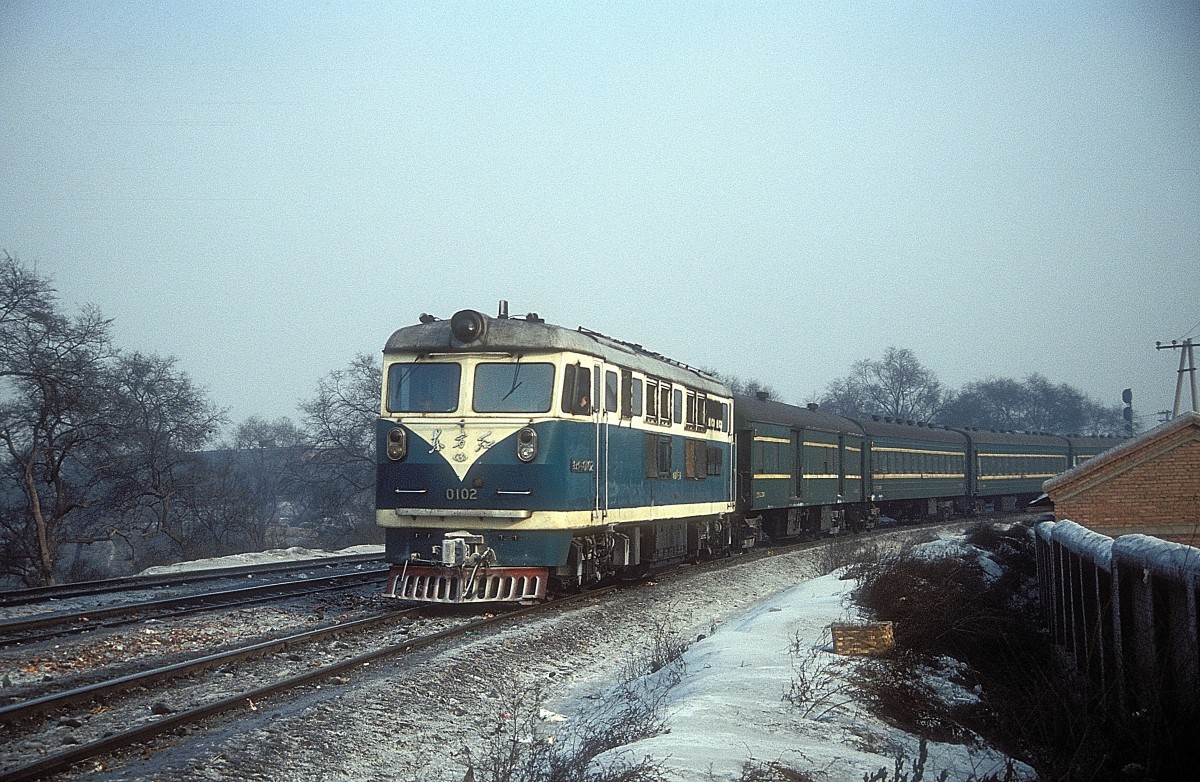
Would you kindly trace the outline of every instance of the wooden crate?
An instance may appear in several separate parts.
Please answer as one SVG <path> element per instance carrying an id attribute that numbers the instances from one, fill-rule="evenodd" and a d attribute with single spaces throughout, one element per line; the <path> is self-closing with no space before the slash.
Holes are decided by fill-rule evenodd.
<path id="1" fill-rule="evenodd" d="M 846 655 L 868 655 L 883 652 L 892 646 L 894 642 L 892 622 L 866 622 L 864 623 L 835 623 L 830 626 L 833 639 L 835 653 Z"/>

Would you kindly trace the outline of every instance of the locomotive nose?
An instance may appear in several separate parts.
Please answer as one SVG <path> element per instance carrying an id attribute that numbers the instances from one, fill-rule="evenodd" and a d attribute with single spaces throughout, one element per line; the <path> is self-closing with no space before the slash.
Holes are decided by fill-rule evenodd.
<path id="1" fill-rule="evenodd" d="M 452 316 L 450 325 L 452 333 L 459 341 L 468 344 L 480 339 L 485 335 L 487 327 L 487 318 L 477 311 L 471 310 L 461 310 Z"/>

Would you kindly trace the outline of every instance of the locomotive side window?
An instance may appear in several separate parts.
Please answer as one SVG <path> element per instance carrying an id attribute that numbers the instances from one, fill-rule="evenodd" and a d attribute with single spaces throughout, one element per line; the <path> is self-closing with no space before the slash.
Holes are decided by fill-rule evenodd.
<path id="1" fill-rule="evenodd" d="M 631 371 L 626 369 L 621 369 L 620 382 L 620 417 L 624 419 L 630 419 L 633 416 L 631 396 L 633 379 Z"/>
<path id="2" fill-rule="evenodd" d="M 645 437 L 644 476 L 648 478 L 654 478 L 665 479 L 670 477 L 672 456 L 671 451 L 672 440 L 670 436 L 648 433 Z"/>
<path id="3" fill-rule="evenodd" d="M 642 401 L 643 398 L 642 393 L 643 385 L 641 379 L 637 378 L 632 378 L 629 396 L 630 404 L 630 411 L 632 416 L 639 416 L 643 414 Z"/>
<path id="4" fill-rule="evenodd" d="M 591 415 L 591 373 L 590 369 L 579 364 L 568 364 L 564 369 L 562 400 L 561 408 L 564 413 L 580 415 Z"/>
<path id="5" fill-rule="evenodd" d="M 659 436 L 658 449 L 658 457 L 657 459 L 659 478 L 669 478 L 672 472 L 672 439 L 668 436 Z"/>
<path id="6" fill-rule="evenodd" d="M 723 423 L 722 409 L 724 405 L 716 400 L 706 399 L 704 403 L 703 410 L 706 429 L 722 429 Z"/>
<path id="7" fill-rule="evenodd" d="M 551 409 L 554 381 L 554 366 L 548 363 L 482 363 L 476 366 L 473 393 L 473 409 L 477 412 L 547 412 Z"/>
<path id="8" fill-rule="evenodd" d="M 688 408 L 687 410 L 689 427 L 701 432 L 707 431 L 708 425 L 706 410 L 707 410 L 707 399 L 704 394 L 697 392 L 695 393 L 689 392 Z"/>
<path id="9" fill-rule="evenodd" d="M 618 376 L 616 372 L 612 371 L 605 371 L 604 403 L 606 412 L 616 412 L 618 407 Z"/>
<path id="10" fill-rule="evenodd" d="M 457 409 L 461 374 L 461 365 L 448 363 L 396 363 L 389 366 L 387 408 L 389 412 L 452 412 Z"/>
<path id="11" fill-rule="evenodd" d="M 708 454 L 708 447 L 704 440 L 686 439 L 684 443 L 685 449 L 685 465 L 684 472 L 686 478 L 704 480 L 708 474 L 707 458 Z"/>
<path id="12" fill-rule="evenodd" d="M 710 476 L 720 476 L 722 472 L 722 464 L 723 452 L 720 447 L 712 446 L 707 446 L 706 461 L 706 474 Z"/>
<path id="13" fill-rule="evenodd" d="M 657 381 L 651 378 L 647 378 L 646 383 L 646 402 L 645 417 L 647 421 L 656 423 L 658 418 L 659 405 L 659 386 Z"/>

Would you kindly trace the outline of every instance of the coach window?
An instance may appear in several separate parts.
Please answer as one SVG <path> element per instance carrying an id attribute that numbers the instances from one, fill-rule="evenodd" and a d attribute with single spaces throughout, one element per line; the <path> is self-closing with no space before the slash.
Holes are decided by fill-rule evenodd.
<path id="1" fill-rule="evenodd" d="M 682 421 L 683 393 L 680 389 L 675 389 L 673 396 L 673 406 L 672 410 L 674 423 L 679 425 Z"/>
<path id="2" fill-rule="evenodd" d="M 605 371 L 605 378 L 604 403 L 606 412 L 616 412 L 618 408 L 618 376 L 616 372 L 612 371 Z"/>
<path id="3" fill-rule="evenodd" d="M 561 408 L 564 413 L 579 415 L 591 415 L 591 373 L 590 369 L 579 364 L 567 364 L 564 369 L 564 376 L 562 390 L 562 401 Z"/>
<path id="4" fill-rule="evenodd" d="M 631 416 L 639 416 L 643 414 L 642 401 L 643 397 L 642 393 L 643 389 L 642 379 L 632 377 L 629 395 L 630 412 Z"/>
<path id="5" fill-rule="evenodd" d="M 632 381 L 633 379 L 630 370 L 625 369 L 621 369 L 620 382 L 620 407 L 621 411 L 620 416 L 623 419 L 628 419 L 632 417 L 632 404 L 631 399 Z"/>

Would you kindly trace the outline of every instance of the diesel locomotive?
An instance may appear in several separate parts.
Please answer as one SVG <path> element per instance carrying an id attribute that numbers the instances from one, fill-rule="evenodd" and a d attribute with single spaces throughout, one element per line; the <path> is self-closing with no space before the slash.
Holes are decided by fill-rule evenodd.
<path id="1" fill-rule="evenodd" d="M 535 314 L 509 318 L 503 308 L 495 319 L 467 309 L 446 321 L 423 315 L 420 324 L 396 330 L 384 347 L 382 411 L 377 430 L 377 523 L 385 529 L 386 558 L 393 564 L 387 593 L 408 600 L 452 603 L 535 600 L 546 596 L 548 589 L 573 589 L 619 573 L 636 573 L 656 564 L 699 555 L 717 557 L 734 545 L 733 401 L 728 387 L 702 372 L 632 344 L 583 329 L 572 330 L 549 324 Z"/>
<path id="2" fill-rule="evenodd" d="M 442 603 L 527 602 L 619 575 L 635 576 L 671 562 L 725 555 L 769 539 L 870 528 L 882 514 L 903 520 L 975 512 L 990 506 L 1010 508 L 1037 495 L 1044 480 L 1111 446 L 1116 440 L 952 429 L 908 421 L 851 418 L 739 394 L 707 373 L 633 344 L 586 329 L 554 326 L 533 313 L 511 318 L 503 301 L 496 318 L 465 309 L 445 320 L 422 314 L 420 323 L 394 331 L 384 349 L 381 413 L 377 423 L 376 523 L 385 529 L 386 559 L 392 564 L 386 593 L 405 600 Z"/>

